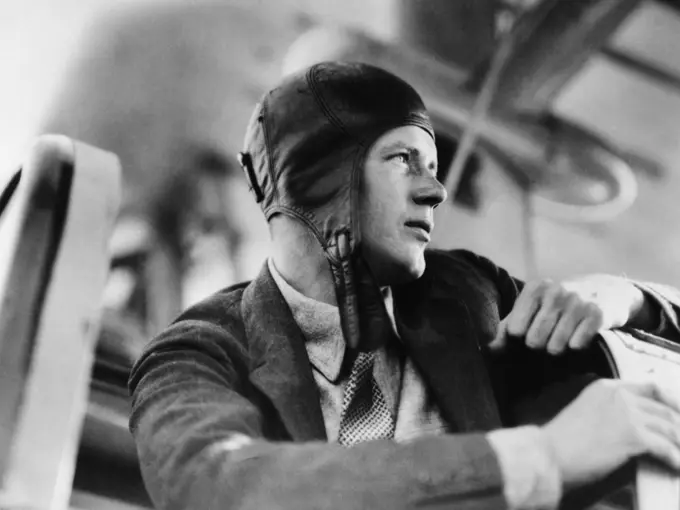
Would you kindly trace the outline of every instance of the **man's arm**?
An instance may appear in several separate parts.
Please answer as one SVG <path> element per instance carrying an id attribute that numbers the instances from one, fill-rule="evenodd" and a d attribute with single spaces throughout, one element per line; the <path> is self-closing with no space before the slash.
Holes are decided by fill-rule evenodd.
<path id="1" fill-rule="evenodd" d="M 370 442 L 351 448 L 323 443 L 272 442 L 266 439 L 263 432 L 267 427 L 240 363 L 247 355 L 227 326 L 196 320 L 183 320 L 167 330 L 151 343 L 133 369 L 130 380 L 133 410 L 130 425 L 137 444 L 144 481 L 157 508 L 165 510 L 259 509 L 363 509 L 442 508 L 452 504 L 462 508 L 505 508 L 500 470 L 494 451 L 483 434 L 428 437 L 405 444 L 383 441 Z"/>
<path id="2" fill-rule="evenodd" d="M 554 300 L 552 309 L 557 309 L 563 304 L 567 310 L 570 304 L 582 297 L 587 305 L 595 305 L 600 324 L 608 322 L 622 328 L 637 329 L 680 343 L 680 330 L 678 323 L 680 308 L 680 292 L 667 286 L 636 281 L 609 275 L 591 275 L 561 283 L 570 293 L 565 301 Z M 462 256 L 480 268 L 498 292 L 499 314 L 501 319 L 506 319 L 512 311 L 516 322 L 522 322 L 522 312 L 529 316 L 533 314 L 538 318 L 530 328 L 520 327 L 526 334 L 525 342 L 529 345 L 536 340 L 536 324 L 542 318 L 547 320 L 549 328 L 554 328 L 551 342 L 534 345 L 534 349 L 514 349 L 510 358 L 512 367 L 517 366 L 521 372 L 514 377 L 532 379 L 533 368 L 540 372 L 557 375 L 564 370 L 553 370 L 558 366 L 549 361 L 553 358 L 562 369 L 570 364 L 559 363 L 553 356 L 540 356 L 540 352 L 535 350 L 539 345 L 552 347 L 556 328 L 549 319 L 550 314 L 536 306 L 536 302 L 531 307 L 531 289 L 488 260 L 469 252 L 461 252 Z M 549 387 L 560 395 L 564 405 L 580 392 L 574 390 L 586 387 L 587 373 L 577 377 L 575 373 L 571 377 L 554 386 L 541 386 L 541 384 L 556 384 L 539 376 L 532 386 L 541 395 Z M 501 467 L 510 487 L 513 483 L 518 487 L 522 487 L 522 478 L 516 473 L 526 473 L 525 479 L 531 480 L 532 469 L 537 463 L 529 465 L 522 469 L 522 463 L 517 461 L 517 456 L 499 454 Z M 535 479 L 550 488 L 549 477 L 539 475 Z M 537 301 L 549 302 L 556 295 L 544 294 Z M 492 444 L 496 437 L 501 438 L 507 431 L 498 431 L 491 434 Z M 664 410 L 673 415 L 673 409 L 677 410 L 677 401 Z M 535 441 L 534 453 L 541 454 L 540 441 Z M 596 333 L 598 328 L 588 328 L 592 334 Z M 529 339 L 529 333 L 534 333 L 534 339 Z M 509 325 L 501 323 L 501 330 Z M 587 343 L 578 342 L 583 348 Z M 558 409 L 551 403 L 550 408 Z M 575 386 L 571 391 L 568 385 Z M 594 487 L 589 486 L 586 493 Z M 505 380 L 505 384 L 513 382 Z M 564 436 L 560 442 L 565 442 Z"/>
<path id="3" fill-rule="evenodd" d="M 567 288 L 592 289 L 593 294 L 600 292 L 605 296 L 612 295 L 611 301 L 617 304 L 621 303 L 621 312 L 627 314 L 627 320 L 618 327 L 637 329 L 675 342 L 680 343 L 680 290 L 661 284 L 638 281 L 619 276 L 600 274 L 593 274 L 561 282 Z M 474 265 L 492 282 L 499 294 L 499 310 L 501 319 L 505 318 L 514 308 L 526 285 L 524 281 L 513 277 L 506 271 L 486 258 L 466 250 L 454 250 L 453 253 Z"/>

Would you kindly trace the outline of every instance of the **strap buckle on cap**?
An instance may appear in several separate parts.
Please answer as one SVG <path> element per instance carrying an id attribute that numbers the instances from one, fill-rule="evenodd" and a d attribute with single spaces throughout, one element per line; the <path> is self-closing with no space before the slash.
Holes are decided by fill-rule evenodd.
<path id="1" fill-rule="evenodd" d="M 256 202 L 259 203 L 264 200 L 264 195 L 257 182 L 255 173 L 252 162 L 252 159 L 249 153 L 245 152 L 238 152 L 237 158 L 247 178 L 251 191 L 255 194 Z"/>

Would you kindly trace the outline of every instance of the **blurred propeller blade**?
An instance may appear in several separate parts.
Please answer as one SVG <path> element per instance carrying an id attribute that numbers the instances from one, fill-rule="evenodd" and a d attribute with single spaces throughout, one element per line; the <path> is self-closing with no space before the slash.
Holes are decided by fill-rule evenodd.
<path id="1" fill-rule="evenodd" d="M 581 0 L 575 1 L 543 0 L 520 17 L 514 29 L 518 32 L 514 49 L 500 80 L 503 85 L 497 93 L 494 103 L 495 108 L 537 112 L 549 111 L 553 100 L 563 87 L 581 68 L 591 55 L 602 47 L 616 30 L 640 4 L 640 0 Z M 479 90 L 489 64 L 482 66 L 469 85 L 472 91 Z"/>

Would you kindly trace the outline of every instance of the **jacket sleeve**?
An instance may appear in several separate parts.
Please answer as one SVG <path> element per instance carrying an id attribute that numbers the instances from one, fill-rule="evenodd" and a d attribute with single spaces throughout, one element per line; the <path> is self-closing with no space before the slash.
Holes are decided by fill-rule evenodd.
<path id="1" fill-rule="evenodd" d="M 505 508 L 500 468 L 490 444 L 482 434 L 450 435 L 422 438 L 403 445 L 381 440 L 348 448 L 323 442 L 297 443 L 267 440 L 262 403 L 248 384 L 244 347 L 237 341 L 239 333 L 227 323 L 185 319 L 176 323 L 151 342 L 132 370 L 129 385 L 133 400 L 130 427 L 136 442 L 144 480 L 156 508 L 164 510 L 240 510 L 367 509 L 447 508 L 468 509 Z"/>

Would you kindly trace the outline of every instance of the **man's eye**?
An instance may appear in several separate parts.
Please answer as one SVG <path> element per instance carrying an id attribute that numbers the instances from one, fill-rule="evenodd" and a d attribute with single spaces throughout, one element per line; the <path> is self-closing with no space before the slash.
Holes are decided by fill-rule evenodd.
<path id="1" fill-rule="evenodd" d="M 400 153 L 393 155 L 392 159 L 404 164 L 408 164 L 410 160 L 410 154 L 406 152 L 402 152 L 404 153 Z"/>

